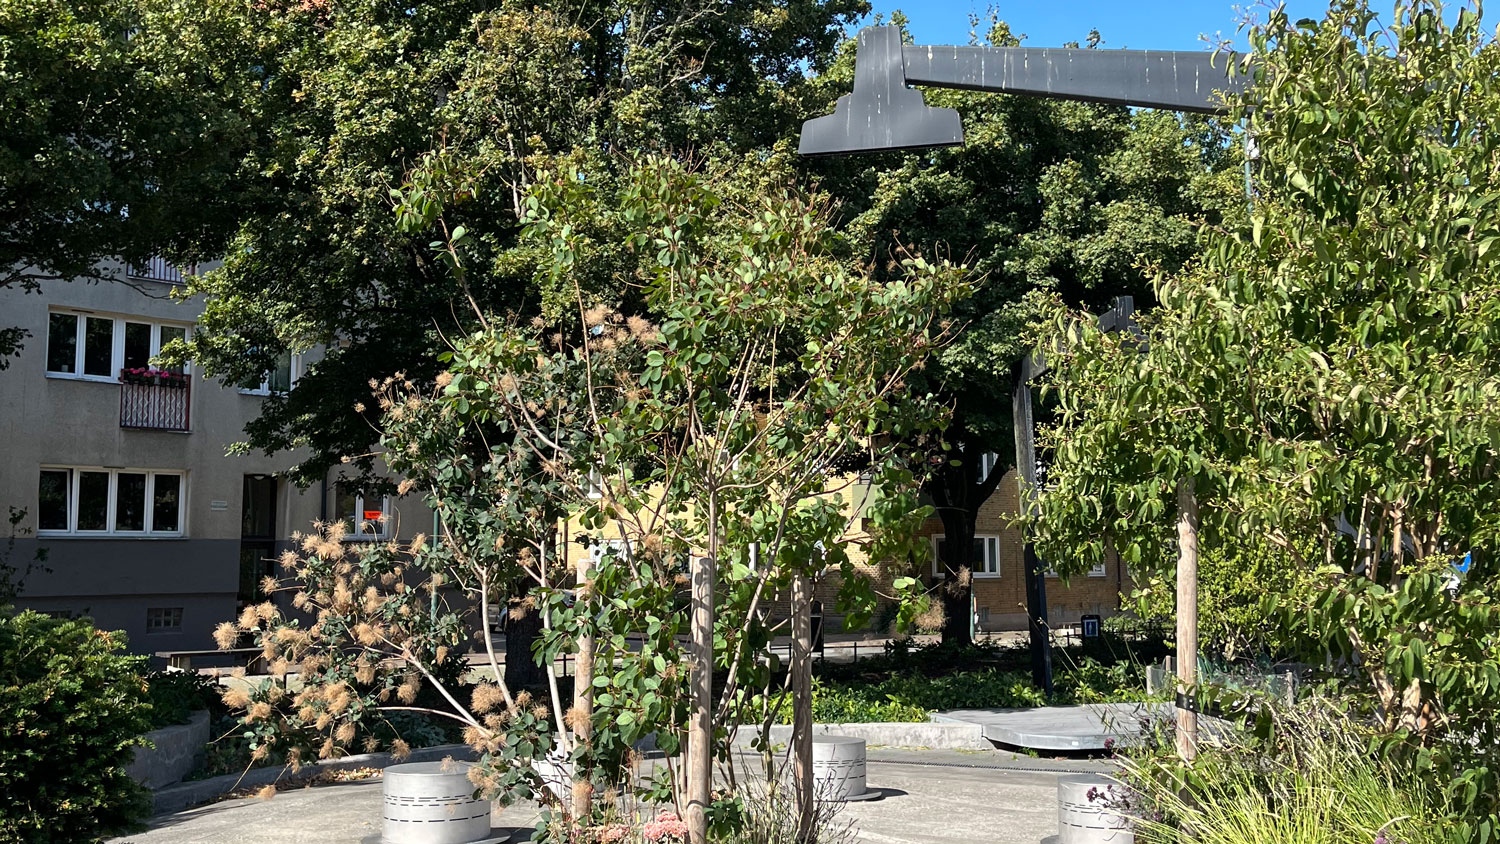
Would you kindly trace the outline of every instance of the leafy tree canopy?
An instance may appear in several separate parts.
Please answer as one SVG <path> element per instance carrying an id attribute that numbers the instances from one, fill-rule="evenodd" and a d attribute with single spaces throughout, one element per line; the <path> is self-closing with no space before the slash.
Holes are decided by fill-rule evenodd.
<path id="1" fill-rule="evenodd" d="M 1170 113 L 1038 98 L 947 90 L 926 92 L 928 104 L 958 109 L 964 121 L 966 146 L 955 149 L 820 160 L 810 166 L 846 203 L 849 230 L 862 257 L 880 273 L 898 240 L 969 262 L 980 280 L 979 291 L 953 314 L 962 331 L 913 385 L 938 392 L 954 412 L 925 487 L 944 521 L 950 558 L 943 562 L 952 573 L 968 565 L 975 515 L 997 484 L 1013 450 L 1010 401 L 1011 365 L 1028 347 L 1027 328 L 1055 300 L 1100 310 L 1115 296 L 1134 295 L 1142 308 L 1152 303 L 1151 277 L 1159 269 L 1177 269 L 1199 251 L 1198 226 L 1245 215 L 1238 145 L 1220 122 Z M 849 41 L 820 83 L 830 101 L 853 85 L 854 42 Z M 950 600 L 950 635 L 967 635 L 967 590 Z M 1023 38 L 992 16 L 985 44 L 1016 47 Z M 1000 454 L 998 470 L 984 478 L 979 460 L 986 451 Z M 1093 32 L 1088 44 L 1096 49 L 1102 40 Z"/>
<path id="2" fill-rule="evenodd" d="M 172 0 L 6 0 L 0 3 L 0 152 L 0 288 L 15 286 L 38 292 L 45 282 L 114 279 L 98 262 L 118 256 L 130 261 L 180 249 L 223 223 L 225 181 L 251 143 L 251 126 L 239 107 L 261 84 L 260 73 L 242 49 L 252 22 L 231 13 L 221 4 Z M 0 327 L 0 369 L 25 339 L 20 329 Z"/>
<path id="3" fill-rule="evenodd" d="M 519 244 L 519 200 L 542 161 L 560 154 L 610 163 L 615 153 L 658 149 L 728 156 L 770 144 L 808 110 L 805 71 L 822 69 L 844 25 L 866 11 L 862 0 L 774 0 L 729 4 L 450 0 L 412 5 L 366 2 L 270 2 L 245 9 L 267 85 L 254 103 L 258 142 L 238 173 L 237 224 L 226 238 L 200 240 L 202 257 L 224 256 L 223 266 L 195 280 L 190 289 L 208 300 L 191 353 L 209 372 L 233 382 L 259 377 L 282 353 L 327 344 L 328 353 L 287 396 L 272 398 L 248 430 L 250 446 L 274 452 L 306 444 L 313 451 L 296 476 L 310 482 L 343 455 L 369 452 L 374 415 L 350 412 L 369 380 L 400 371 L 420 380 L 436 375 L 436 353 L 473 326 L 454 304 L 469 296 L 482 311 L 567 320 L 573 297 L 538 273 L 535 249 Z M 428 245 L 452 232 L 402 230 L 392 212 L 391 190 L 418 189 L 447 197 L 445 221 L 466 231 L 471 254 L 465 287 L 433 261 Z M 587 295 L 611 301 L 627 295 L 601 263 Z"/>
<path id="4" fill-rule="evenodd" d="M 1323 21 L 1292 22 L 1281 12 L 1251 35 L 1257 87 L 1236 109 L 1251 119 L 1261 151 L 1254 214 L 1245 226 L 1213 230 L 1206 256 L 1159 284 L 1162 306 L 1145 325 L 1145 347 L 1134 337 L 1102 336 L 1079 314 L 1063 316 L 1055 376 L 1063 417 L 1051 437 L 1056 456 L 1033 528 L 1041 547 L 1063 566 L 1088 566 L 1112 541 L 1130 563 L 1148 570 L 1170 565 L 1175 486 L 1186 478 L 1202 502 L 1206 544 L 1272 545 L 1316 583 L 1280 597 L 1293 629 L 1321 655 L 1343 655 L 1362 673 L 1369 709 L 1398 753 L 1421 767 L 1473 813 L 1475 840 L 1496 829 L 1495 726 L 1490 718 L 1500 681 L 1494 635 L 1500 507 L 1500 307 L 1500 214 L 1494 178 L 1500 143 L 1487 124 L 1500 106 L 1500 50 L 1468 9 L 1447 22 L 1436 3 L 1404 2 L 1384 26 L 1363 2 L 1336 2 Z M 1466 554 L 1473 565 L 1462 579 L 1450 567 Z"/>

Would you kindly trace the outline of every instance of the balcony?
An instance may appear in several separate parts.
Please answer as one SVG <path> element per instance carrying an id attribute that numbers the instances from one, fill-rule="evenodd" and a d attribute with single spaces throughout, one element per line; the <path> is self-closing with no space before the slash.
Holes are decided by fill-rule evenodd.
<path id="1" fill-rule="evenodd" d="M 185 267 L 178 267 L 171 264 L 161 257 L 152 257 L 144 264 L 131 264 L 128 268 L 128 276 L 132 278 L 151 280 L 175 284 L 181 284 L 186 276 L 190 276 L 196 273 L 197 269 L 196 265 L 189 265 Z"/>
<path id="2" fill-rule="evenodd" d="M 145 369 L 125 369 L 120 372 L 121 385 L 120 424 L 121 428 L 183 432 L 189 431 L 190 411 L 190 376 L 163 370 Z"/>

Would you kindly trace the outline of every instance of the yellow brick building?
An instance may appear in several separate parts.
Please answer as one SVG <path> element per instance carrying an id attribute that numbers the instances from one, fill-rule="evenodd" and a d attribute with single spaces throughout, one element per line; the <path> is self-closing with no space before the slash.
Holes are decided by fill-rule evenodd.
<path id="1" fill-rule="evenodd" d="M 1014 469 L 1003 477 L 990 497 L 982 506 L 976 521 L 976 552 L 982 548 L 985 556 L 977 555 L 973 582 L 976 630 L 983 632 L 1015 631 L 1027 629 L 1025 577 L 1022 532 L 1012 525 L 1018 510 L 1019 489 Z M 1090 572 L 1073 576 L 1068 582 L 1049 574 L 1046 584 L 1050 623 L 1055 626 L 1076 622 L 1087 613 L 1106 617 L 1119 611 L 1121 594 L 1132 589 L 1129 574 L 1112 553 L 1103 565 Z M 919 531 L 926 538 L 930 558 L 898 573 L 917 576 L 930 585 L 941 576 L 936 554 L 944 529 L 940 519 L 929 518 Z M 835 572 L 826 575 L 815 584 L 814 597 L 825 608 L 827 632 L 842 631 L 843 622 L 836 612 L 839 575 Z M 855 566 L 877 581 L 878 592 L 890 595 L 889 580 L 898 574 L 889 564 L 883 573 L 864 556 L 862 546 L 855 544 L 848 549 Z M 589 550 L 578 541 L 579 528 L 569 524 L 563 551 L 570 564 Z M 775 595 L 766 603 L 771 619 L 785 619 L 789 609 L 785 595 Z M 862 507 L 862 493 L 853 490 L 854 506 Z M 877 613 L 871 626 L 877 626 L 889 613 Z M 612 535 L 606 528 L 604 536 Z"/>

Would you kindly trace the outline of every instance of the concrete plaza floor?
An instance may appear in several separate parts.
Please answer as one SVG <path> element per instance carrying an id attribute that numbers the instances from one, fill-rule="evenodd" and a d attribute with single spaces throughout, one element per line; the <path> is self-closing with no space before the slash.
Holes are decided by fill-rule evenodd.
<path id="1" fill-rule="evenodd" d="M 854 822 L 861 840 L 873 844 L 954 844 L 981 841 L 991 844 L 1037 844 L 1057 833 L 1056 776 L 1076 770 L 1100 770 L 1098 763 L 1055 763 L 994 752 L 870 749 L 867 778 L 869 786 L 885 792 L 882 800 L 847 804 L 839 818 Z M 268 801 L 254 798 L 230 800 L 154 818 L 148 831 L 115 839 L 113 844 L 361 844 L 379 844 L 383 782 L 378 779 L 315 786 L 281 792 Z M 493 825 L 500 829 L 532 828 L 537 818 L 533 807 L 514 806 L 495 813 Z"/>

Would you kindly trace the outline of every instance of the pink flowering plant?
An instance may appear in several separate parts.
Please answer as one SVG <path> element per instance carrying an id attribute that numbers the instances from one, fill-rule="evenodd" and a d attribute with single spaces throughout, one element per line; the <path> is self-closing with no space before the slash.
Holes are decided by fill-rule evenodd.
<path id="1" fill-rule="evenodd" d="M 122 383 L 131 384 L 182 388 L 187 386 L 189 379 L 188 374 L 150 367 L 127 367 L 120 370 L 119 379 Z"/>
<path id="2" fill-rule="evenodd" d="M 669 842 L 686 841 L 688 836 L 688 829 L 685 823 L 675 814 L 668 812 L 662 812 L 654 820 L 649 822 L 643 827 L 642 836 L 647 842 Z"/>

